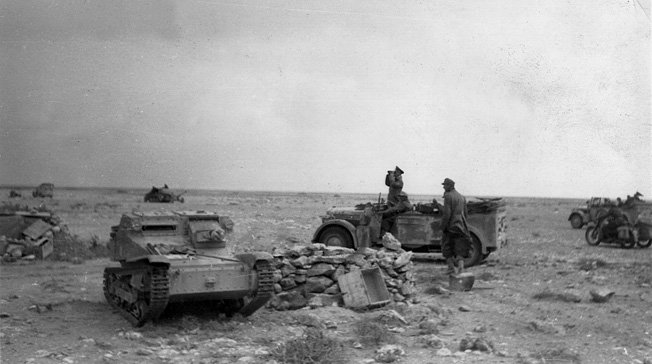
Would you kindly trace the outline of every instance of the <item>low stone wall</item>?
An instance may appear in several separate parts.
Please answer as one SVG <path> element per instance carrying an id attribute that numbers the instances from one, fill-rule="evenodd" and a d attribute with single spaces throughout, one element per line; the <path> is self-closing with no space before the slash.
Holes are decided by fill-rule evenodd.
<path id="1" fill-rule="evenodd" d="M 276 269 L 275 276 L 275 297 L 270 300 L 268 307 L 280 310 L 303 308 L 308 305 L 312 306 L 345 305 L 337 278 L 355 270 L 370 269 L 378 266 L 393 302 L 405 302 L 414 298 L 415 290 L 415 282 L 414 265 L 412 261 L 412 253 L 402 250 L 400 244 L 391 234 L 386 234 L 382 240 L 383 245 L 380 249 L 364 248 L 356 250 L 339 247 L 329 247 L 322 244 L 314 244 L 303 246 L 298 246 L 291 249 L 276 249 L 272 252 L 274 256 Z"/>

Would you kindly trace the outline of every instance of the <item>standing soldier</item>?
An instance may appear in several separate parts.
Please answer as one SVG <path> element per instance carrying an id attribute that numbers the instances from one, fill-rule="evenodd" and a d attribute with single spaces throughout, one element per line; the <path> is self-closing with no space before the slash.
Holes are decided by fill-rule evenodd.
<path id="1" fill-rule="evenodd" d="M 387 204 L 390 208 L 398 204 L 399 204 L 399 195 L 403 187 L 403 183 L 402 176 L 404 172 L 397 165 L 393 171 L 388 171 L 386 176 L 385 183 L 389 188 L 387 199 Z"/>
<path id="2" fill-rule="evenodd" d="M 455 267 L 457 263 L 457 274 L 464 272 L 464 259 L 468 258 L 471 240 L 467 222 L 468 211 L 465 197 L 455 190 L 455 182 L 446 177 L 442 184 L 445 191 L 444 196 L 443 214 L 441 222 L 442 238 L 442 253 L 447 262 L 449 275 L 455 273 Z"/>

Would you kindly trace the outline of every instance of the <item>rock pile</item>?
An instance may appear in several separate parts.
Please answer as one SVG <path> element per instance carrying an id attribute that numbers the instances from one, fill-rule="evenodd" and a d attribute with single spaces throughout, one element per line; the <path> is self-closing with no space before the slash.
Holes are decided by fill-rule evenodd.
<path id="1" fill-rule="evenodd" d="M 415 282 L 414 265 L 412 261 L 412 253 L 403 250 L 400 243 L 389 233 L 382 238 L 383 247 L 379 249 L 363 248 L 356 250 L 340 247 L 329 247 L 322 244 L 314 244 L 286 249 L 276 249 L 272 252 L 274 256 L 276 269 L 275 276 L 275 297 L 270 300 L 267 306 L 278 310 L 297 309 L 308 306 L 314 307 L 344 304 L 343 295 L 338 279 L 345 274 L 358 270 L 378 268 L 393 302 L 406 302 L 414 298 L 415 290 Z"/>

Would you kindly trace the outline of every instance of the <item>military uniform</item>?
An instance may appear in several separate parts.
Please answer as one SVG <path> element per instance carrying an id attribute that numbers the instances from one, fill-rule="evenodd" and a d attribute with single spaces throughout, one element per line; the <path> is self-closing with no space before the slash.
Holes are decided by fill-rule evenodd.
<path id="1" fill-rule="evenodd" d="M 412 210 L 412 205 L 408 199 L 408 195 L 404 192 L 400 192 L 398 196 L 398 203 L 388 209 L 383 211 L 383 216 L 381 224 L 381 238 L 385 232 L 390 232 L 393 226 L 395 221 L 398 214 Z"/>
<path id="2" fill-rule="evenodd" d="M 403 182 L 402 177 L 403 171 L 397 166 L 394 171 L 394 173 L 390 173 L 391 171 L 386 175 L 385 184 L 389 187 L 389 191 L 387 197 L 387 204 L 390 208 L 395 205 L 399 204 L 399 195 L 402 191 L 403 186 Z"/>
<path id="3" fill-rule="evenodd" d="M 458 268 L 463 269 L 463 259 L 468 258 L 471 241 L 471 237 L 468 228 L 467 221 L 468 211 L 465 197 L 454 189 L 454 182 L 447 177 L 442 184 L 449 187 L 444 194 L 444 204 L 442 210 L 443 214 L 440 227 L 442 231 L 442 253 L 449 265 L 449 269 L 457 260 Z"/>

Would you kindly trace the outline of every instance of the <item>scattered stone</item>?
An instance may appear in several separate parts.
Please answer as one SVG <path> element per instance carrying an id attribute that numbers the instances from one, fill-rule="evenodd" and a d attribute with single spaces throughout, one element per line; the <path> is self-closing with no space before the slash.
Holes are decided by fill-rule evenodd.
<path id="1" fill-rule="evenodd" d="M 471 310 L 471 308 L 467 306 L 463 305 L 459 307 L 458 310 L 462 312 L 470 312 Z"/>
<path id="2" fill-rule="evenodd" d="M 439 327 L 438 329 L 439 322 L 435 320 L 431 319 L 419 323 L 419 328 L 423 334 L 435 334 L 439 333 Z"/>
<path id="3" fill-rule="evenodd" d="M 385 345 L 377 350 L 374 358 L 377 362 L 384 363 L 390 363 L 398 360 L 406 354 L 403 348 L 397 345 Z"/>
<path id="4" fill-rule="evenodd" d="M 144 356 L 149 356 L 154 354 L 155 353 L 151 350 L 142 348 L 139 348 L 136 352 L 137 355 Z"/>
<path id="5" fill-rule="evenodd" d="M 114 348 L 112 344 L 101 341 L 97 341 L 96 339 L 95 344 L 96 346 L 102 349 L 107 350 Z"/>
<path id="6" fill-rule="evenodd" d="M 323 326 L 321 318 L 315 314 L 309 313 L 310 314 L 305 314 L 297 315 L 296 318 L 297 322 L 302 325 L 310 327 L 315 327 L 319 328 Z"/>
<path id="7" fill-rule="evenodd" d="M 605 288 L 598 288 L 600 289 L 592 290 L 589 292 L 592 298 L 592 301 L 598 303 L 603 303 L 608 302 L 615 293 L 615 292 Z"/>
<path id="8" fill-rule="evenodd" d="M 143 335 L 140 333 L 132 331 L 128 332 L 120 333 L 119 337 L 120 336 L 122 336 L 125 338 L 129 340 L 139 340 L 143 338 Z"/>
<path id="9" fill-rule="evenodd" d="M 420 339 L 420 340 L 426 347 L 435 349 L 439 349 L 444 348 L 444 343 L 442 339 L 436 335 L 428 335 L 421 338 Z"/>
<path id="10" fill-rule="evenodd" d="M 438 356 L 447 357 L 452 356 L 452 352 L 448 349 L 446 348 L 442 348 L 438 350 L 437 349 L 436 355 Z"/>
<path id="11" fill-rule="evenodd" d="M 385 234 L 382 239 L 382 243 L 383 247 L 391 251 L 398 251 L 402 250 L 401 247 L 401 243 L 390 233 L 385 233 Z"/>

